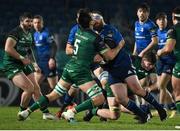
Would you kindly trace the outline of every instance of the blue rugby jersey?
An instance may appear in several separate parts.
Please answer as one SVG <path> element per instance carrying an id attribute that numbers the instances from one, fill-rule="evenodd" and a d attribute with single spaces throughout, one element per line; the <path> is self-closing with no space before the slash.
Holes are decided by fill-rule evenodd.
<path id="1" fill-rule="evenodd" d="M 115 60 L 113 60 L 109 62 L 108 63 L 105 67 L 105 68 L 110 69 L 110 68 L 122 66 L 122 67 L 125 66 L 130 66 L 128 65 L 132 63 L 131 62 L 129 54 L 126 53 L 125 48 L 122 48 L 114 59 Z M 100 33 L 99 31 L 100 36 L 103 38 L 107 36 L 112 38 L 115 42 L 116 46 L 118 45 L 121 40 L 123 40 L 123 38 L 121 34 L 114 26 L 110 25 L 104 25 L 103 29 L 102 29 Z"/>
<path id="2" fill-rule="evenodd" d="M 142 24 L 138 21 L 135 22 L 135 37 L 136 47 L 136 51 L 138 54 L 148 46 L 151 42 L 151 38 L 157 36 L 157 27 L 154 23 L 154 22 L 149 19 L 144 23 Z"/>
<path id="3" fill-rule="evenodd" d="M 50 57 L 50 52 L 51 48 L 50 50 L 51 45 L 54 41 L 54 40 L 53 36 L 52 36 L 47 28 L 44 28 L 39 32 L 36 31 L 33 36 L 34 36 L 35 47 L 36 51 L 36 55 L 37 61 L 48 61 Z"/>
<path id="4" fill-rule="evenodd" d="M 75 25 L 71 28 L 70 33 L 68 39 L 68 41 L 66 41 L 72 45 L 74 45 L 75 35 L 78 29 L 79 29 L 79 25 L 77 24 Z"/>
<path id="5" fill-rule="evenodd" d="M 157 31 L 158 39 L 158 49 L 162 49 L 165 45 L 166 44 L 167 36 L 168 29 L 164 29 L 162 30 L 158 29 Z M 166 63 L 173 63 L 171 64 L 175 63 L 175 57 L 173 52 L 171 52 L 171 53 L 164 56 L 161 56 L 160 59 L 161 60 L 165 62 Z"/>

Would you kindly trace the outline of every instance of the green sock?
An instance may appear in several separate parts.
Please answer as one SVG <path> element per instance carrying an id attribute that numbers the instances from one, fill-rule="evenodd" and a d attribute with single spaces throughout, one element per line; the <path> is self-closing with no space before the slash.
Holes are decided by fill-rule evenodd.
<path id="1" fill-rule="evenodd" d="M 38 101 L 33 104 L 30 108 L 31 113 L 32 112 L 39 108 L 41 108 L 41 109 L 45 107 L 47 107 L 47 106 L 49 103 L 49 101 L 47 97 L 45 96 L 41 96 Z"/>
<path id="2" fill-rule="evenodd" d="M 42 113 L 49 113 L 48 107 L 46 106 L 41 108 L 40 109 Z"/>
<path id="3" fill-rule="evenodd" d="M 23 111 L 27 109 L 27 108 L 20 105 L 20 111 Z"/>
<path id="4" fill-rule="evenodd" d="M 75 107 L 76 112 L 78 113 L 85 110 L 89 109 L 93 109 L 94 108 L 93 103 L 91 99 L 89 99 L 87 100 Z"/>
<path id="5" fill-rule="evenodd" d="M 176 101 L 176 107 L 178 112 L 180 113 L 180 101 Z"/>
<path id="6" fill-rule="evenodd" d="M 98 107 L 92 109 L 92 113 L 93 115 L 97 115 Z"/>

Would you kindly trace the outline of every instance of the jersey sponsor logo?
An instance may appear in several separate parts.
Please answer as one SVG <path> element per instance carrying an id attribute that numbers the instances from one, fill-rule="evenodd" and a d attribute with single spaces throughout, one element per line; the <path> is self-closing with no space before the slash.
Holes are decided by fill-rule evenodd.
<path id="1" fill-rule="evenodd" d="M 169 69 L 167 70 L 165 71 L 169 73 L 172 71 Z"/>
<path id="2" fill-rule="evenodd" d="M 15 73 L 19 71 L 18 69 L 17 69 L 12 72 Z"/>
<path id="3" fill-rule="evenodd" d="M 141 28 L 140 31 L 143 32 L 144 32 L 144 28 Z"/>

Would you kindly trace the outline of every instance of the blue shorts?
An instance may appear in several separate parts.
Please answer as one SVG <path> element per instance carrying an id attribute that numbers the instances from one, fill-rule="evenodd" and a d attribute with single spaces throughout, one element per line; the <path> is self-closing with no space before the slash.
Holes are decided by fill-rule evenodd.
<path id="1" fill-rule="evenodd" d="M 125 79 L 129 77 L 129 76 L 136 75 L 136 72 L 134 67 L 130 65 L 126 67 L 121 67 L 119 66 L 118 68 L 114 68 L 110 70 L 108 70 L 109 74 L 108 79 L 109 84 L 111 85 L 117 83 L 125 83 Z"/>
<path id="2" fill-rule="evenodd" d="M 48 77 L 53 77 L 58 75 L 58 73 L 56 67 L 53 69 L 49 69 L 48 62 L 39 62 L 37 63 L 40 69 L 41 69 L 41 73 L 47 78 Z"/>
<path id="3" fill-rule="evenodd" d="M 171 75 L 172 75 L 172 71 L 173 71 L 174 64 L 169 64 L 164 62 L 160 60 L 158 60 L 156 64 L 156 70 L 158 75 L 162 75 L 160 74 L 165 73 Z"/>

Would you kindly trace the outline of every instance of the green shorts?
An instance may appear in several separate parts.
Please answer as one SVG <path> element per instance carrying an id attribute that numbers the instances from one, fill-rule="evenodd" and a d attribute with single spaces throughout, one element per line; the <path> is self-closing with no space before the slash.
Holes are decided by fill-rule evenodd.
<path id="1" fill-rule="evenodd" d="M 177 77 L 175 78 L 180 78 L 180 68 L 179 64 L 176 63 L 175 67 L 173 69 L 173 76 Z"/>
<path id="2" fill-rule="evenodd" d="M 4 72 L 6 76 L 8 79 L 12 79 L 14 76 L 20 72 L 24 72 L 26 76 L 27 75 L 28 75 L 34 72 L 35 72 L 35 70 L 32 64 L 26 65 L 27 66 L 20 64 L 15 64 L 15 63 L 11 65 L 5 65 L 5 67 Z"/>
<path id="3" fill-rule="evenodd" d="M 62 79 L 67 82 L 70 83 L 75 84 L 77 86 L 81 85 L 93 80 L 90 69 L 86 67 L 81 66 L 77 64 L 73 64 L 69 63 L 71 64 L 66 64 L 66 66 L 64 68 L 61 79 Z"/>

